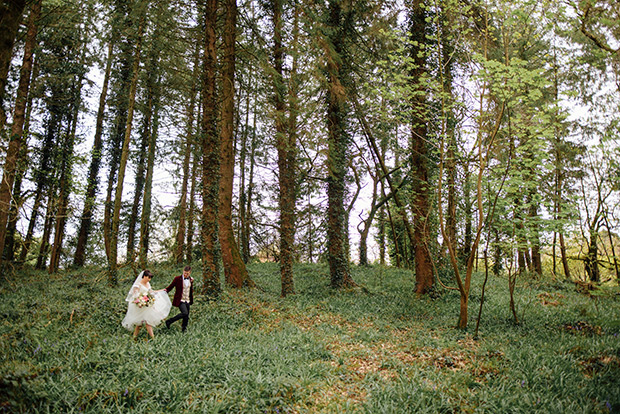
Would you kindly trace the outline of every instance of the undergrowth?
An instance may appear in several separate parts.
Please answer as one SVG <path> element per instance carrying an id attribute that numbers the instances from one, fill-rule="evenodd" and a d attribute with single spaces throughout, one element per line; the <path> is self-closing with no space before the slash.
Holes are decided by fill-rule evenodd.
<path id="1" fill-rule="evenodd" d="M 155 329 L 156 340 L 147 342 L 145 331 L 136 343 L 120 324 L 126 310 L 125 295 L 134 276 L 123 273 L 118 287 L 109 287 L 101 268 L 50 275 L 25 269 L 0 284 L 0 412 L 181 413 L 356 413 L 532 413 L 595 413 L 620 412 L 620 302 L 617 289 L 607 289 L 604 294 L 579 293 L 573 283 L 549 280 L 520 280 L 515 294 L 519 320 L 516 324 L 509 309 L 507 280 L 493 277 L 488 284 L 478 338 L 472 336 L 481 295 L 479 277 L 474 282 L 470 306 L 470 330 L 455 330 L 459 309 L 459 292 L 439 290 L 431 297 L 415 297 L 413 274 L 402 270 L 379 267 L 353 268 L 354 280 L 365 288 L 337 292 L 328 287 L 328 269 L 320 265 L 298 264 L 295 269 L 295 295 L 281 299 L 278 264 L 252 264 L 249 272 L 259 288 L 252 290 L 226 290 L 213 302 L 197 294 L 187 333 L 180 333 L 180 324 Z M 153 288 L 164 288 L 180 270 L 165 264 L 154 268 Z M 195 265 L 196 291 L 200 291 L 200 270 Z"/>

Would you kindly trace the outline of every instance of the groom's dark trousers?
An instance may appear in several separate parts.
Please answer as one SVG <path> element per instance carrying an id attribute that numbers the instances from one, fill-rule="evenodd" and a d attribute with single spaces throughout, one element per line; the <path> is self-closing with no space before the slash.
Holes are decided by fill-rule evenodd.
<path id="1" fill-rule="evenodd" d="M 189 303 L 185 302 L 180 302 L 179 307 L 180 313 L 175 316 L 167 321 L 167 325 L 169 325 L 176 321 L 180 319 L 182 319 L 182 331 L 185 331 L 187 327 L 189 319 L 190 305 Z"/>

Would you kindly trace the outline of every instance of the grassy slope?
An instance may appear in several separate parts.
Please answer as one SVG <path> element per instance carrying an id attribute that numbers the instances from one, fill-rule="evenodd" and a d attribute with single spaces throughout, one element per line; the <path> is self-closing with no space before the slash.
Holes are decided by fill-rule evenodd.
<path id="1" fill-rule="evenodd" d="M 108 288 L 100 270 L 49 277 L 45 273 L 25 272 L 0 285 L 0 411 L 61 412 L 234 412 L 253 413 L 276 412 L 326 412 L 421 413 L 458 412 L 519 413 L 620 412 L 620 301 L 618 296 L 592 298 L 576 292 L 572 283 L 520 281 L 517 302 L 522 324 L 515 327 L 509 313 L 506 280 L 490 280 L 479 340 L 473 340 L 471 334 L 453 329 L 458 315 L 458 293 L 445 291 L 435 299 L 414 297 L 411 273 L 399 270 L 378 268 L 354 269 L 354 279 L 369 291 L 334 292 L 327 287 L 327 269 L 317 265 L 298 265 L 295 270 L 297 295 L 284 299 L 279 297 L 279 266 L 272 264 L 251 265 L 250 271 L 261 290 L 226 291 L 217 302 L 198 299 L 192 309 L 188 333 L 181 335 L 179 322 L 170 331 L 156 327 L 156 341 L 146 342 L 143 330 L 140 342 L 132 342 L 130 333 L 119 326 L 126 309 L 124 297 L 134 276 L 127 274 L 118 288 Z M 154 288 L 164 288 L 178 270 L 164 265 L 155 270 Z M 472 329 L 479 301 L 479 288 L 475 286 L 470 309 Z"/>

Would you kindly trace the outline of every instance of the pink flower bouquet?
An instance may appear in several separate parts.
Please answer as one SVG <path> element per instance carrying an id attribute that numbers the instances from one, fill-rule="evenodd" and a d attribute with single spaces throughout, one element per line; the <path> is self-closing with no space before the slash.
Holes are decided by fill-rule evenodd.
<path id="1" fill-rule="evenodd" d="M 155 299 L 153 295 L 150 292 L 146 294 L 138 296 L 138 297 L 133 300 L 133 303 L 140 308 L 151 306 L 155 301 Z"/>

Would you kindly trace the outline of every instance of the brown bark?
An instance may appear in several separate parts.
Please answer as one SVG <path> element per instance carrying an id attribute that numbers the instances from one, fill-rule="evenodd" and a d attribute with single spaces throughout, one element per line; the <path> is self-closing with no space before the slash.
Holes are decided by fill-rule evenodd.
<path id="1" fill-rule="evenodd" d="M 232 287 L 255 286 L 248 273 L 236 243 L 232 223 L 232 196 L 235 158 L 233 148 L 234 133 L 235 81 L 236 28 L 237 10 L 236 0 L 227 0 L 224 2 L 225 8 L 225 17 L 223 39 L 222 86 L 222 114 L 220 151 L 221 161 L 220 165 L 219 214 L 219 235 L 226 283 Z"/>
<path id="2" fill-rule="evenodd" d="M 7 81 L 14 44 L 26 4 L 26 0 L 2 0 L 0 3 L 0 131 L 3 131 L 6 121 L 6 115 L 4 109 L 4 94 Z"/>
<path id="3" fill-rule="evenodd" d="M 205 0 L 205 43 L 203 64 L 202 113 L 202 197 L 203 201 L 201 227 L 202 241 L 203 285 L 203 293 L 210 296 L 216 296 L 221 292 L 220 279 L 220 264 L 221 252 L 218 239 L 219 231 L 218 215 L 219 207 L 220 147 L 220 141 L 216 125 L 217 110 L 216 101 L 216 68 L 217 62 L 216 37 L 217 0 Z"/>
<path id="4" fill-rule="evenodd" d="M 4 250 L 5 238 L 11 203 L 11 193 L 14 185 L 17 163 L 21 146 L 24 145 L 23 130 L 27 105 L 33 61 L 33 54 L 36 43 L 37 29 L 37 25 L 41 12 L 41 0 L 37 0 L 32 6 L 28 24 L 28 28 L 25 47 L 16 99 L 12 126 L 9 144 L 7 150 L 2 179 L 0 182 L 0 266 L 2 262 L 2 254 Z M 4 23 L 4 18 L 0 18 L 0 32 Z M 1 92 L 4 88 L 4 83 L 0 84 Z M 0 99 L 0 107 L 2 103 Z"/>
<path id="5" fill-rule="evenodd" d="M 430 188 L 428 180 L 428 151 L 426 143 L 428 139 L 426 123 L 427 122 L 425 85 L 421 82 L 426 72 L 426 62 L 425 51 L 421 46 L 426 44 L 426 15 L 423 0 L 415 0 L 410 7 L 409 18 L 411 26 L 410 33 L 412 44 L 410 51 L 410 56 L 414 63 L 414 67 L 411 71 L 412 79 L 417 82 L 416 93 L 412 99 L 411 106 L 413 113 L 411 128 L 411 158 L 412 176 L 414 237 L 413 246 L 415 261 L 416 287 L 416 294 L 426 294 L 432 289 L 434 280 L 429 246 L 430 240 L 429 218 L 430 212 Z"/>

